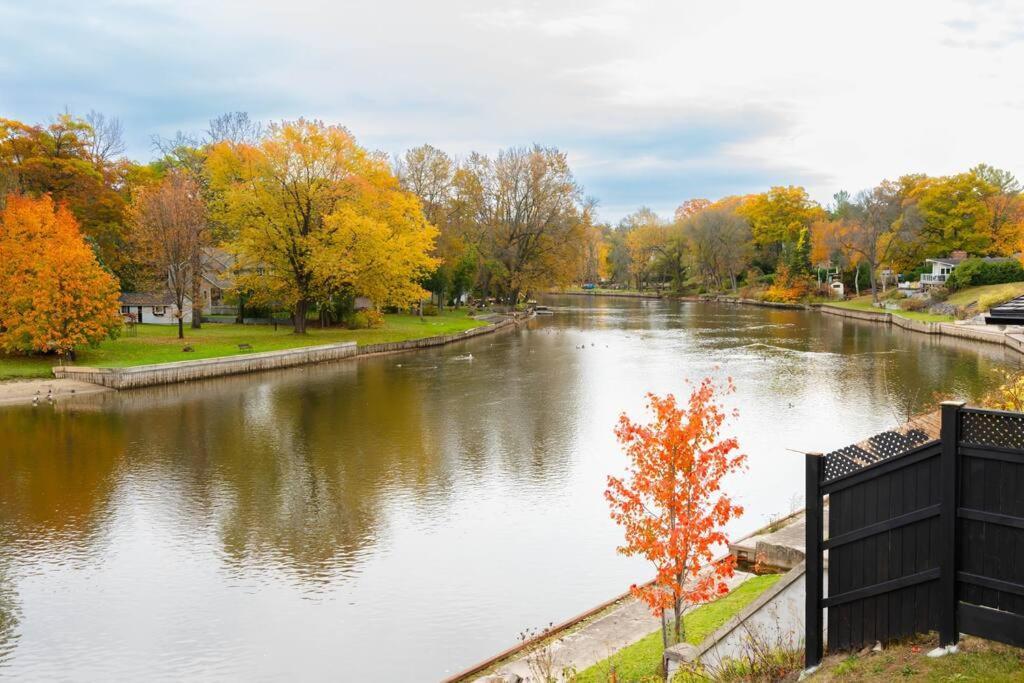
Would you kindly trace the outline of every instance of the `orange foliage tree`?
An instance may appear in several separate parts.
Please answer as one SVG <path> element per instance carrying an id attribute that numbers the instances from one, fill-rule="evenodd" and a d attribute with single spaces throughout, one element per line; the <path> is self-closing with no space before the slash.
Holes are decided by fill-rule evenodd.
<path id="1" fill-rule="evenodd" d="M 624 555 L 645 557 L 657 568 L 653 583 L 631 587 L 631 592 L 662 617 L 662 633 L 665 646 L 684 640 L 683 610 L 686 606 L 703 602 L 728 591 L 725 580 L 733 574 L 734 558 L 713 559 L 713 552 L 728 541 L 721 527 L 743 511 L 720 488 L 723 477 L 744 468 L 745 456 L 739 453 L 736 438 L 720 438 L 721 429 L 728 415 L 715 393 L 734 391 L 731 378 L 723 390 L 707 378 L 694 387 L 687 403 L 679 404 L 673 394 L 661 397 L 648 393 L 648 405 L 653 420 L 643 425 L 621 414 L 615 433 L 630 460 L 625 478 L 609 477 L 605 496 L 610 505 L 612 519 L 624 529 L 625 544 L 617 549 Z M 671 630 L 666 619 L 666 610 L 673 612 Z"/>
<path id="2" fill-rule="evenodd" d="M 0 347 L 9 352 L 33 352 L 58 353 L 67 358 L 73 358 L 76 347 L 95 344 L 118 333 L 121 326 L 117 280 L 99 265 L 94 254 L 84 240 L 75 218 L 65 206 L 56 207 L 48 194 L 38 198 L 10 195 L 0 216 L 0 325 Z"/>

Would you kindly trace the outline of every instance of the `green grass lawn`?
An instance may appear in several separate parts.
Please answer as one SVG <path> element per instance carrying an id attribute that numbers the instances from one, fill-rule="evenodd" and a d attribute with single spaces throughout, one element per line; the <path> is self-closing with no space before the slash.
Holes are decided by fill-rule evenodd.
<path id="1" fill-rule="evenodd" d="M 883 309 L 872 306 L 872 301 L 870 295 L 865 297 L 861 297 L 845 301 L 839 301 L 829 302 L 829 305 L 844 308 L 880 313 L 891 313 L 894 315 L 909 319 L 927 322 L 951 322 L 954 320 L 953 316 L 947 315 L 938 315 L 925 312 L 915 311 L 893 310 Z"/>
<path id="2" fill-rule="evenodd" d="M 146 324 L 137 326 L 136 336 L 127 336 L 126 331 L 119 339 L 106 341 L 96 348 L 81 349 L 76 360 L 76 365 L 102 367 L 124 367 L 184 360 L 192 360 L 240 354 L 238 344 L 249 344 L 253 349 L 245 353 L 277 350 L 346 341 L 354 341 L 361 345 L 408 340 L 459 332 L 486 324 L 468 316 L 464 309 L 421 318 L 415 315 L 391 314 L 385 316 L 385 326 L 375 329 L 353 330 L 338 328 L 321 329 L 311 322 L 306 335 L 295 335 L 289 326 L 281 326 L 275 331 L 272 325 L 248 325 L 205 323 L 200 331 L 185 327 L 185 341 L 177 340 L 177 326 Z M 0 355 L 0 380 L 52 377 L 51 367 L 58 361 L 53 357 L 33 357 Z M 182 351 L 185 344 L 194 348 L 192 352 Z"/>
<path id="3" fill-rule="evenodd" d="M 882 652 L 863 654 L 849 653 L 830 656 L 809 680 L 817 682 L 840 681 L 873 681 L 898 680 L 920 682 L 960 681 L 984 683 L 1017 682 L 1024 681 L 1024 650 L 967 636 L 961 640 L 958 653 L 938 658 L 929 658 L 925 654 L 938 645 L 936 636 L 921 635 L 903 642 L 887 644 Z"/>
<path id="4" fill-rule="evenodd" d="M 578 683 L 606 683 L 613 665 L 618 683 L 633 683 L 661 681 L 662 636 L 659 630 L 624 648 L 610 657 L 582 671 L 574 681 Z M 697 644 L 737 614 L 776 582 L 782 575 L 765 575 L 751 578 L 724 597 L 695 609 L 684 616 L 687 643 Z"/>
<path id="5" fill-rule="evenodd" d="M 968 288 L 953 294 L 946 301 L 957 306 L 965 307 L 977 303 L 983 299 L 990 299 L 1001 300 L 1000 303 L 1024 294 L 1024 282 L 980 286 Z"/>

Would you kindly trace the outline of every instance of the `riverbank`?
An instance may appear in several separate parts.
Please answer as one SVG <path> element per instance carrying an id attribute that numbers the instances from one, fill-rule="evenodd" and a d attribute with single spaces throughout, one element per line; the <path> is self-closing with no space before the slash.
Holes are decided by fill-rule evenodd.
<path id="1" fill-rule="evenodd" d="M 40 404 L 64 401 L 68 399 L 112 390 L 108 388 L 87 382 L 70 379 L 52 379 L 43 379 L 15 380 L 0 383 L 0 406 L 36 403 Z"/>
<path id="2" fill-rule="evenodd" d="M 404 314 L 386 314 L 383 327 L 371 329 L 321 328 L 311 324 L 305 335 L 294 335 L 289 325 L 207 323 L 199 330 L 185 329 L 185 340 L 178 340 L 176 326 L 151 324 L 137 325 L 133 334 L 126 329 L 119 338 L 101 343 L 98 347 L 81 349 L 74 365 L 101 368 L 121 368 L 182 361 L 200 360 L 238 355 L 242 352 L 257 353 L 348 342 L 354 342 L 360 347 L 454 334 L 489 324 L 489 319 L 470 317 L 463 309 L 445 311 L 441 315 L 422 317 Z M 45 379 L 53 377 L 52 367 L 60 363 L 53 357 L 0 355 L 0 380 Z"/>
<path id="3" fill-rule="evenodd" d="M 910 311 L 879 309 L 869 306 L 847 302 L 819 303 L 796 303 L 770 302 L 753 299 L 716 295 L 698 295 L 673 297 L 651 296 L 643 298 L 664 299 L 700 303 L 714 303 L 800 310 L 816 310 L 824 314 L 895 326 L 906 331 L 977 341 L 1005 346 L 1024 355 L 1024 328 L 1009 326 L 976 325 L 968 323 L 955 323 L 951 317 Z M 575 292 L 550 293 L 553 294 L 611 296 L 603 293 Z"/>
<path id="4" fill-rule="evenodd" d="M 306 346 L 276 351 L 237 353 L 221 357 L 122 367 L 55 366 L 51 369 L 55 378 L 0 382 L 0 405 L 25 404 L 40 401 L 60 400 L 104 390 L 118 390 L 184 382 L 370 356 L 398 353 L 450 344 L 518 325 L 531 316 L 519 315 L 510 317 L 493 315 L 474 320 L 475 326 L 451 334 L 435 335 L 401 341 L 389 341 L 360 345 L 353 341 L 322 345 Z"/>

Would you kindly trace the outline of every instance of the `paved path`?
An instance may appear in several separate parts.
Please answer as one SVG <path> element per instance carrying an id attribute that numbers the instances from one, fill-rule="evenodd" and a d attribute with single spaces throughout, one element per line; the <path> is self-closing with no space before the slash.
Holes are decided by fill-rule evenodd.
<path id="1" fill-rule="evenodd" d="M 48 395 L 56 401 L 64 400 L 73 396 L 109 391 L 106 387 L 90 383 L 65 379 L 39 379 L 35 380 L 19 380 L 4 382 L 0 382 L 0 405 L 25 404 L 31 404 L 35 398 L 41 404 L 48 404 Z"/>
<path id="2" fill-rule="evenodd" d="M 660 628 L 660 619 L 653 616 L 646 605 L 634 599 L 629 599 L 620 606 L 586 623 L 552 645 L 556 672 L 572 665 L 579 672 L 610 656 L 622 648 L 636 642 Z M 477 680 L 483 681 L 494 675 L 516 674 L 526 681 L 532 681 L 529 666 L 525 658 L 518 658 L 505 663 L 494 672 Z M 733 578 L 728 581 L 730 591 L 754 575 L 737 571 Z"/>

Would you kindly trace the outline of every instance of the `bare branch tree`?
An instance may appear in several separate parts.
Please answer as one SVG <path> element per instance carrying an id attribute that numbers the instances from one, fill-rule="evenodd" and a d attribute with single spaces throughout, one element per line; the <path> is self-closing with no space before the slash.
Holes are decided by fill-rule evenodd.
<path id="1" fill-rule="evenodd" d="M 193 301 L 192 316 L 201 315 L 201 306 L 196 293 L 197 269 L 207 238 L 206 210 L 198 184 L 183 170 L 173 168 L 162 182 L 140 191 L 132 209 L 137 241 L 153 280 L 162 285 L 173 296 L 178 322 L 178 338 L 183 339 L 184 301 L 191 287 Z"/>
<path id="2" fill-rule="evenodd" d="M 259 141 L 264 135 L 264 127 L 261 122 L 251 119 L 247 112 L 237 111 L 223 114 L 209 121 L 209 127 L 205 132 L 204 143 L 209 144 L 221 141 L 225 141 L 237 144 L 253 144 Z"/>
<path id="3" fill-rule="evenodd" d="M 88 152 L 96 165 L 103 165 L 124 153 L 126 149 L 123 125 L 118 117 L 108 117 L 103 113 L 92 110 L 84 118 L 91 128 L 86 142 Z"/>

